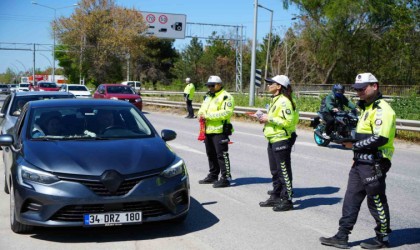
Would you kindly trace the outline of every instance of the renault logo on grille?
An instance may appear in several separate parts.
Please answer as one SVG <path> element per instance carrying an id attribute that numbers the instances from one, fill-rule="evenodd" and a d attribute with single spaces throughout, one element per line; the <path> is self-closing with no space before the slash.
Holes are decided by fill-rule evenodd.
<path id="1" fill-rule="evenodd" d="M 101 176 L 100 180 L 105 187 L 106 188 L 113 194 L 116 193 L 116 192 L 124 180 L 123 176 L 121 176 L 121 174 L 114 170 L 106 170 Z"/>

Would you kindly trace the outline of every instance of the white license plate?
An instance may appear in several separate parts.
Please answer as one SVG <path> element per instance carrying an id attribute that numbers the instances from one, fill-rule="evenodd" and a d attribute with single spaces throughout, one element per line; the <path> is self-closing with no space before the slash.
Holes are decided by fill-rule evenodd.
<path id="1" fill-rule="evenodd" d="M 114 213 L 92 214 L 85 214 L 84 217 L 84 225 L 88 226 L 95 225 L 118 225 L 134 223 L 138 223 L 142 221 L 142 212 L 138 211 L 136 212 L 132 212 Z"/>

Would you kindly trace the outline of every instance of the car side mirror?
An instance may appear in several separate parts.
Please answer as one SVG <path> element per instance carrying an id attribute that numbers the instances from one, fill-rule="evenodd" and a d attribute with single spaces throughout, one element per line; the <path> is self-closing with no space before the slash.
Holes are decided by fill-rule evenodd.
<path id="1" fill-rule="evenodd" d="M 0 113 L 0 118 L 4 118 L 5 116 L 5 114 L 4 113 Z"/>
<path id="2" fill-rule="evenodd" d="M 164 141 L 170 141 L 175 139 L 177 135 L 175 131 L 166 129 L 165 129 L 161 131 L 161 136 Z"/>
<path id="3" fill-rule="evenodd" d="M 9 146 L 13 144 L 14 142 L 13 136 L 8 134 L 2 134 L 4 135 L 0 135 L 0 146 Z"/>

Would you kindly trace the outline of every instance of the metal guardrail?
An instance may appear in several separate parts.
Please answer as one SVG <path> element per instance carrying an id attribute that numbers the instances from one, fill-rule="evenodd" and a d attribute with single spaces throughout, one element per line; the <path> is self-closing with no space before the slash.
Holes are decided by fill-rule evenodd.
<path id="1" fill-rule="evenodd" d="M 161 98 L 155 98 L 143 97 L 143 104 L 150 105 L 165 107 L 176 108 L 181 108 L 185 109 L 186 107 L 185 102 L 168 101 Z M 414 120 L 410 120 L 396 119 L 396 126 L 397 130 L 406 131 L 420 132 L 420 121 Z M 244 107 L 236 106 L 234 112 L 236 114 L 242 114 L 251 113 L 255 112 L 259 110 L 265 112 L 265 110 L 258 108 Z M 299 112 L 300 120 L 304 120 L 309 121 L 316 117 L 318 113 L 312 112 Z M 193 103 L 193 109 L 198 110 L 202 104 L 199 103 Z M 180 92 L 175 92 L 178 94 Z"/>

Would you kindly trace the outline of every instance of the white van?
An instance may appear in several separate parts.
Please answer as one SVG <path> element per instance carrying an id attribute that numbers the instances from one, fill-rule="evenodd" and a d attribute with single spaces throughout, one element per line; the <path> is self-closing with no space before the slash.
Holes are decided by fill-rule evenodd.
<path id="1" fill-rule="evenodd" d="M 136 93 L 140 93 L 141 87 L 141 82 L 139 81 L 125 81 L 120 84 L 127 85 L 131 86 Z"/>

